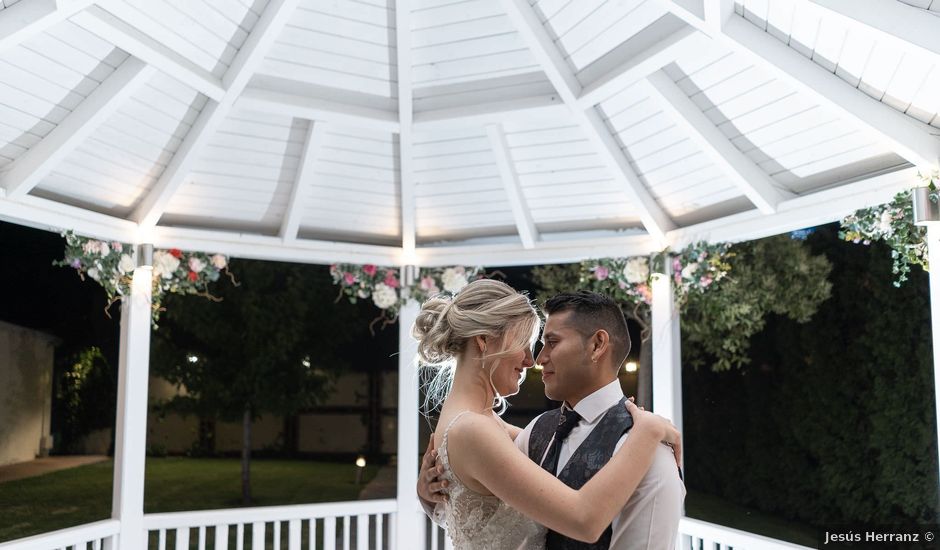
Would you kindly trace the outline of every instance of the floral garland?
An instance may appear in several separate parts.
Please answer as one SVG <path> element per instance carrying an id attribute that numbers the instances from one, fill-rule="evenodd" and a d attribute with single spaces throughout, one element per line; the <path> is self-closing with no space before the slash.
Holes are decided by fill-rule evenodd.
<path id="1" fill-rule="evenodd" d="M 131 254 L 132 248 L 130 244 L 92 239 L 67 231 L 62 234 L 66 241 L 64 260 L 53 262 L 55 266 L 73 267 L 84 281 L 85 274 L 103 287 L 109 300 L 105 308 L 106 315 L 112 304 L 130 294 L 131 281 L 136 264 Z M 152 321 L 155 326 L 163 309 L 161 305 L 166 293 L 199 295 L 215 301 L 221 300 L 209 294 L 208 285 L 218 280 L 223 271 L 237 284 L 228 269 L 228 258 L 220 253 L 211 255 L 199 252 L 184 252 L 178 249 L 157 250 L 153 253 Z"/>
<path id="2" fill-rule="evenodd" d="M 422 302 L 433 296 L 443 292 L 453 295 L 470 282 L 484 276 L 482 268 L 461 266 L 429 268 L 421 268 L 414 283 L 404 286 L 398 276 L 398 267 L 382 267 L 371 264 L 360 265 L 354 264 L 332 264 L 329 269 L 334 283 L 340 286 L 339 300 L 345 295 L 350 303 L 356 304 L 358 300 L 371 298 L 373 304 L 383 312 L 373 323 L 383 320 L 383 326 L 395 322 L 402 306 L 409 300 Z"/>
<path id="3" fill-rule="evenodd" d="M 692 292 L 703 292 L 712 285 L 727 276 L 731 268 L 727 260 L 734 254 L 729 252 L 730 244 L 726 243 L 712 244 L 700 242 L 688 246 L 677 253 L 665 252 L 654 260 L 671 262 L 674 281 L 674 292 L 677 302 L 684 303 Z M 606 258 L 581 262 L 581 283 L 591 283 L 594 290 L 611 294 L 616 298 L 636 304 L 652 304 L 650 258 L 645 256 L 638 256 L 626 258 Z"/>
<path id="4" fill-rule="evenodd" d="M 893 284 L 898 287 L 908 279 L 912 264 L 921 266 L 925 271 L 929 271 L 926 237 L 926 228 L 914 224 L 912 190 L 897 193 L 891 202 L 877 206 L 858 210 L 842 219 L 839 235 L 843 240 L 868 245 L 874 241 L 882 241 L 890 247 L 893 261 L 892 271 L 897 277 Z M 931 190 L 930 201 L 938 203 L 938 194 L 935 181 L 940 179 L 940 174 L 936 171 L 927 176 L 918 174 Z"/>

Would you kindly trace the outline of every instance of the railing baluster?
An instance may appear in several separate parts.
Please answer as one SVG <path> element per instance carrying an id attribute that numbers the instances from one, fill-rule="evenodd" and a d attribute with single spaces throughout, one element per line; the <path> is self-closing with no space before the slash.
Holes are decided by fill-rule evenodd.
<path id="1" fill-rule="evenodd" d="M 206 550 L 205 546 L 206 538 L 206 526 L 200 526 L 198 532 L 198 550 Z"/>
<path id="2" fill-rule="evenodd" d="M 356 522 L 357 526 L 356 533 L 356 550 L 369 550 L 369 528 L 371 515 L 361 514 L 357 515 Z"/>
<path id="3" fill-rule="evenodd" d="M 350 550 L 350 516 L 343 516 L 343 550 Z"/>
<path id="4" fill-rule="evenodd" d="M 281 522 L 277 520 L 273 522 L 273 546 L 274 550 L 280 550 L 280 542 L 281 526 Z"/>
<path id="5" fill-rule="evenodd" d="M 189 550 L 189 543 L 190 527 L 180 527 L 175 530 L 176 534 L 175 541 L 175 550 Z"/>
<path id="6" fill-rule="evenodd" d="M 393 512 L 389 514 L 390 521 L 389 524 L 389 550 L 396 550 L 397 546 L 397 531 L 397 512 Z"/>
<path id="7" fill-rule="evenodd" d="M 92 548 L 94 550 L 101 550 L 101 539 L 96 539 L 93 541 Z"/>
<path id="8" fill-rule="evenodd" d="M 437 525 L 432 522 L 430 524 L 428 547 L 429 546 L 431 550 L 438 550 L 438 532 Z"/>
<path id="9" fill-rule="evenodd" d="M 158 550 L 166 550 L 166 530 L 161 528 L 158 532 Z"/>
<path id="10" fill-rule="evenodd" d="M 301 538 L 302 524 L 300 519 L 293 519 L 288 522 L 288 550 L 301 550 Z"/>
<path id="11" fill-rule="evenodd" d="M 244 524 L 238 523 L 236 529 L 236 550 L 243 550 L 244 546 Z"/>
<path id="12" fill-rule="evenodd" d="M 313 517 L 309 519 L 308 540 L 309 538 L 308 550 L 317 550 L 316 538 L 317 532 L 317 527 L 318 519 Z"/>
<path id="13" fill-rule="evenodd" d="M 228 550 L 228 525 L 224 524 L 215 526 L 215 537 L 214 550 Z"/>
<path id="14" fill-rule="evenodd" d="M 375 546 L 376 550 L 384 550 L 384 518 L 385 514 L 376 514 L 375 535 L 375 539 L 376 543 Z"/>
<path id="15" fill-rule="evenodd" d="M 324 519 L 323 550 L 335 550 L 336 546 L 336 517 L 329 517 Z"/>
<path id="16" fill-rule="evenodd" d="M 264 522 L 254 522 L 252 525 L 252 550 L 264 550 L 265 546 L 265 529 L 266 527 Z"/>

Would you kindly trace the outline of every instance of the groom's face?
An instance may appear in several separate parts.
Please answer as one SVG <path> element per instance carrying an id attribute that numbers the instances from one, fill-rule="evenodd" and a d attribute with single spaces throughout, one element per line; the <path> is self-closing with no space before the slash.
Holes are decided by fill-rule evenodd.
<path id="1" fill-rule="evenodd" d="M 570 321 L 570 317 L 574 313 L 567 311 L 562 311 L 548 315 L 544 327 L 542 340 L 543 346 L 535 362 L 543 366 L 542 375 L 546 396 L 555 401 L 567 401 L 572 405 L 584 395 L 586 389 L 591 387 L 593 373 L 587 339 Z"/>

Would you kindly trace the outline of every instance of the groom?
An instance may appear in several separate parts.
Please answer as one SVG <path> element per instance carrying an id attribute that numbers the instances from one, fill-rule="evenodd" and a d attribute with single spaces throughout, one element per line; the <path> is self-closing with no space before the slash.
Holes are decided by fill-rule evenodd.
<path id="1" fill-rule="evenodd" d="M 624 442 L 632 425 L 632 419 L 622 403 L 625 399 L 617 375 L 630 349 L 630 336 L 622 313 L 612 298 L 592 292 L 562 293 L 548 300 L 544 308 L 547 317 L 543 332 L 543 347 L 536 361 L 543 367 L 542 374 L 546 396 L 563 404 L 560 408 L 542 414 L 532 421 L 514 440 L 519 449 L 572 488 L 579 489 L 605 464 Z M 598 541 L 592 544 L 580 542 L 552 531 L 547 532 L 546 550 L 603 549 L 671 549 L 675 547 L 685 490 L 676 467 L 676 461 L 671 449 L 663 445 L 657 449 L 651 466 L 627 503 Z M 425 458 L 419 478 L 418 492 L 426 511 L 442 498 L 438 492 L 442 485 L 435 477 L 436 470 L 430 452 Z"/>

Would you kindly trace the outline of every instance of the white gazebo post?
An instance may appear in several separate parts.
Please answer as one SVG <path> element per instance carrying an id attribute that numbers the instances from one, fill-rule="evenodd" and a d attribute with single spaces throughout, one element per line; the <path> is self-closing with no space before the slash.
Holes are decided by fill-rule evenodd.
<path id="1" fill-rule="evenodd" d="M 934 374 L 934 391 L 938 450 L 940 450 L 940 268 L 936 267 L 940 262 L 940 227 L 937 223 L 933 223 L 928 226 L 927 238 L 928 242 L 928 261 L 933 262 L 936 258 L 936 263 L 934 267 L 929 273 L 929 287 L 931 303 L 931 320 Z M 940 475 L 940 460 L 937 466 L 939 477 Z"/>
<path id="2" fill-rule="evenodd" d="M 411 329 L 417 317 L 420 305 L 410 299 L 399 311 L 399 363 L 397 469 L 397 516 L 395 540 L 397 550 L 420 550 L 425 548 L 425 516 L 417 497 L 416 488 L 420 457 L 418 449 L 419 429 L 418 419 L 419 411 L 418 402 L 419 398 L 417 370 L 415 361 L 416 343 L 411 336 Z M 402 269 L 401 278 L 403 285 L 414 279 L 414 266 L 406 266 Z"/>
<path id="3" fill-rule="evenodd" d="M 144 507 L 144 481 L 148 386 L 149 357 L 150 353 L 152 266 L 153 247 L 149 244 L 140 245 L 137 255 L 137 267 L 134 271 L 130 295 L 122 300 L 120 349 L 112 509 L 112 517 L 120 521 L 120 530 L 117 544 L 120 549 L 138 549 L 147 547 L 143 523 Z"/>
<path id="4" fill-rule="evenodd" d="M 681 432 L 682 428 L 681 353 L 680 346 L 680 320 L 674 297 L 671 261 L 667 257 L 662 260 L 666 264 L 660 273 L 654 273 L 652 280 L 651 330 L 653 373 L 653 409 L 656 413 L 671 419 Z"/>

